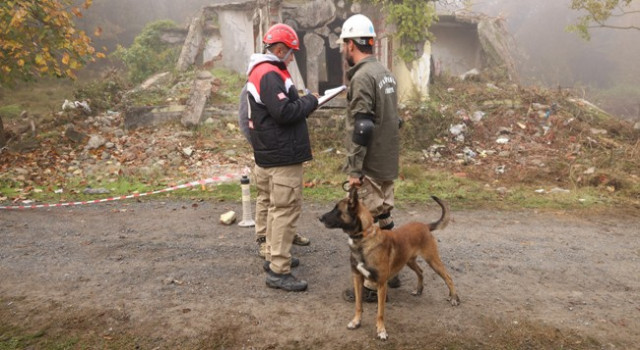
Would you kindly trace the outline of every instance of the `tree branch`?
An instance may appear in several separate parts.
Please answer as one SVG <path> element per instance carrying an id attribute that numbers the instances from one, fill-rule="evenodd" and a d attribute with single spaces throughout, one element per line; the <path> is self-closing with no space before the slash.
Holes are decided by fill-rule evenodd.
<path id="1" fill-rule="evenodd" d="M 598 23 L 598 25 L 587 27 L 590 29 L 595 29 L 602 28 L 613 29 L 626 30 L 631 29 L 640 30 L 640 27 L 636 26 L 620 26 L 610 25 L 603 23 Z"/>

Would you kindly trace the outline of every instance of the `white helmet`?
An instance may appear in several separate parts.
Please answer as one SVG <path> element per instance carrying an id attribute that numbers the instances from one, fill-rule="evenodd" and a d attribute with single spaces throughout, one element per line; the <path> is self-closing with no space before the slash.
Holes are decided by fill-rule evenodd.
<path id="1" fill-rule="evenodd" d="M 376 35 L 373 24 L 369 18 L 361 14 L 357 14 L 350 17 L 344 22 L 340 36 L 337 42 L 339 43 L 343 43 L 345 38 L 355 39 L 362 38 L 371 38 L 376 37 Z"/>

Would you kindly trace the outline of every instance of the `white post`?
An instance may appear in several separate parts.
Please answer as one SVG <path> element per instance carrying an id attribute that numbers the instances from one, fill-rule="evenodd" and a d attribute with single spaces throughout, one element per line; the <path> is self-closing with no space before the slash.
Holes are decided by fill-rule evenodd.
<path id="1" fill-rule="evenodd" d="M 242 227 L 252 227 L 256 225 L 252 217 L 251 203 L 250 186 L 250 181 L 247 175 L 242 175 L 241 179 L 242 199 L 242 209 L 243 211 L 242 216 L 242 220 L 237 224 Z"/>

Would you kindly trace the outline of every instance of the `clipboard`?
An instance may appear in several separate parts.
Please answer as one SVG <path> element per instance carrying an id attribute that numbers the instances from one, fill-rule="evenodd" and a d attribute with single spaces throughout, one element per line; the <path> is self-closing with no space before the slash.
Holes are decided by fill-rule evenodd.
<path id="1" fill-rule="evenodd" d="M 326 90 L 324 95 L 319 97 L 318 100 L 318 108 L 319 108 L 327 102 L 335 97 L 342 92 L 346 90 L 346 85 L 341 85 L 341 86 L 334 88 Z"/>

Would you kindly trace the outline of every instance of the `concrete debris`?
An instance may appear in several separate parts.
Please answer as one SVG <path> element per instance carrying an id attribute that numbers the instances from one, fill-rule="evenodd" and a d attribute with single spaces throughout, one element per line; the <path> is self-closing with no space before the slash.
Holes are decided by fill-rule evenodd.
<path id="1" fill-rule="evenodd" d="M 466 124 L 462 123 L 461 124 L 451 125 L 450 126 L 449 130 L 452 135 L 457 136 L 465 132 L 467 128 Z"/>
<path id="2" fill-rule="evenodd" d="M 460 75 L 459 78 L 464 81 L 478 77 L 480 73 L 478 69 L 476 68 L 474 68 Z"/>
<path id="3" fill-rule="evenodd" d="M 65 100 L 62 105 L 62 110 L 66 112 L 72 111 L 75 110 L 79 110 L 86 114 L 91 114 L 92 111 L 89 105 L 89 102 L 85 100 L 81 101 L 70 101 L 66 99 Z"/>
<path id="4" fill-rule="evenodd" d="M 464 156 L 470 158 L 475 158 L 477 155 L 477 153 L 473 151 L 473 150 L 468 147 L 465 147 L 463 151 Z"/>
<path id="5" fill-rule="evenodd" d="M 220 223 L 224 224 L 225 225 L 230 225 L 234 223 L 236 219 L 236 213 L 233 211 L 229 211 L 220 215 Z"/>
<path id="6" fill-rule="evenodd" d="M 93 195 L 98 194 L 107 194 L 111 192 L 107 189 L 103 188 L 91 188 L 89 187 L 83 190 L 84 195 L 85 194 L 89 194 Z"/>
<path id="7" fill-rule="evenodd" d="M 191 157 L 194 152 L 194 151 L 191 147 L 181 148 L 182 155 L 183 154 L 188 157 Z"/>
<path id="8" fill-rule="evenodd" d="M 496 143 L 501 144 L 505 144 L 509 143 L 510 139 L 508 137 L 504 136 L 500 136 L 500 137 L 496 139 Z"/>
<path id="9" fill-rule="evenodd" d="M 168 72 L 162 72 L 151 76 L 151 77 L 147 79 L 141 84 L 140 84 L 139 88 L 143 90 L 149 89 L 150 87 L 158 85 L 165 85 L 171 78 L 171 74 Z"/>
<path id="10" fill-rule="evenodd" d="M 607 131 L 603 129 L 601 129 L 591 128 L 590 130 L 593 135 L 606 135 L 607 133 Z"/>
<path id="11" fill-rule="evenodd" d="M 532 103 L 531 107 L 535 110 L 538 111 L 542 111 L 540 110 L 546 111 L 551 107 L 548 105 L 537 103 Z"/>
<path id="12" fill-rule="evenodd" d="M 202 121 L 206 103 L 207 103 L 211 94 L 212 85 L 214 78 L 210 72 L 206 71 L 199 71 L 194 82 L 189 99 L 187 102 L 185 110 L 182 116 L 181 122 L 183 126 L 191 128 L 198 126 Z"/>
<path id="13" fill-rule="evenodd" d="M 472 116 L 471 119 L 472 121 L 476 123 L 479 122 L 483 119 L 486 114 L 485 112 L 479 111 L 475 111 Z"/>
<path id="14" fill-rule="evenodd" d="M 85 147 L 86 150 L 89 150 L 96 149 L 104 145 L 107 141 L 102 135 L 96 134 L 92 134 L 94 135 L 91 135 L 87 144 Z"/>

